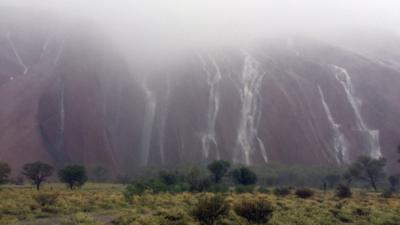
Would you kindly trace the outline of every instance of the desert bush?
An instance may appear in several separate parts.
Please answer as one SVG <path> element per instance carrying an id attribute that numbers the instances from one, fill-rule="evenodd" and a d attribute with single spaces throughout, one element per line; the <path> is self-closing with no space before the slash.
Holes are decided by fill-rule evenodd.
<path id="1" fill-rule="evenodd" d="M 229 190 L 229 186 L 222 184 L 214 184 L 212 185 L 208 188 L 209 193 L 210 192 L 217 193 L 227 193 Z"/>
<path id="2" fill-rule="evenodd" d="M 279 197 L 284 197 L 290 194 L 291 192 L 290 188 L 286 187 L 277 187 L 279 188 L 275 188 L 273 192 L 273 194 Z"/>
<path id="3" fill-rule="evenodd" d="M 232 171 L 232 174 L 233 180 L 236 184 L 245 185 L 253 185 L 257 183 L 257 176 L 253 171 L 246 167 L 242 167 Z"/>
<path id="4" fill-rule="evenodd" d="M 170 185 L 174 185 L 178 183 L 179 181 L 179 173 L 176 171 L 160 171 L 159 174 L 159 178 L 162 183 L 168 186 Z"/>
<path id="5" fill-rule="evenodd" d="M 154 194 L 160 193 L 164 193 L 169 191 L 169 186 L 168 186 L 162 182 L 158 180 L 151 180 L 146 183 L 146 187 L 151 190 Z"/>
<path id="6" fill-rule="evenodd" d="M 235 192 L 239 194 L 244 193 L 253 193 L 254 190 L 254 186 L 250 185 L 238 185 L 236 186 L 235 187 Z"/>
<path id="7" fill-rule="evenodd" d="M 192 214 L 193 218 L 200 222 L 200 224 L 205 225 L 212 225 L 218 218 L 228 214 L 229 210 L 229 205 L 226 201 L 224 196 L 222 195 L 216 194 L 218 195 L 206 196 L 200 198 L 198 202 L 192 210 L 191 214 Z"/>
<path id="8" fill-rule="evenodd" d="M 52 166 L 42 162 L 39 161 L 31 163 L 28 163 L 23 166 L 23 169 L 22 174 L 32 181 L 38 191 L 40 189 L 40 185 L 50 177 L 52 176 L 54 168 Z"/>
<path id="9" fill-rule="evenodd" d="M 198 178 L 200 179 L 193 181 L 195 182 L 191 182 L 189 187 L 189 191 L 194 192 L 201 192 L 208 191 L 210 188 L 212 184 L 211 179 L 205 177 L 203 178 Z"/>
<path id="10" fill-rule="evenodd" d="M 273 212 L 273 208 L 272 204 L 268 201 L 261 199 L 258 199 L 254 200 L 243 200 L 235 204 L 233 208 L 236 214 L 244 218 L 250 223 L 266 223 L 271 217 Z"/>
<path id="11" fill-rule="evenodd" d="M 0 161 L 0 184 L 4 183 L 6 182 L 8 178 L 11 173 L 11 168 L 8 163 Z"/>
<path id="12" fill-rule="evenodd" d="M 64 168 L 60 170 L 58 174 L 60 181 L 66 184 L 71 190 L 75 187 L 80 187 L 84 185 L 88 179 L 87 175 L 86 174 L 86 170 L 84 166 L 78 165 L 69 165 Z"/>
<path id="13" fill-rule="evenodd" d="M 219 183 L 228 171 L 230 167 L 230 163 L 226 161 L 222 160 L 216 160 L 209 164 L 207 168 L 212 174 L 213 180 L 215 183 Z"/>
<path id="14" fill-rule="evenodd" d="M 342 185 L 339 185 L 336 189 L 336 193 L 335 193 L 337 197 L 342 198 L 348 198 L 352 196 L 352 193 L 350 187 L 346 185 L 340 184 Z"/>
<path id="15" fill-rule="evenodd" d="M 309 198 L 313 196 L 314 195 L 314 191 L 310 189 L 306 188 L 300 188 L 302 189 L 297 189 L 295 193 L 297 197 L 302 198 Z"/>
<path id="16" fill-rule="evenodd" d="M 133 183 L 135 184 L 131 184 L 127 185 L 123 193 L 123 195 L 126 201 L 130 203 L 132 201 L 132 197 L 135 195 L 140 195 L 144 193 L 146 189 L 146 186 L 144 184 L 140 183 Z"/>
<path id="17" fill-rule="evenodd" d="M 211 181 L 210 177 L 205 174 L 204 175 L 200 169 L 195 167 L 190 170 L 185 179 L 189 186 L 189 191 L 192 192 L 202 192 L 208 190 L 212 184 L 212 179 Z"/>
<path id="18" fill-rule="evenodd" d="M 266 194 L 270 193 L 270 191 L 267 187 L 263 186 L 260 187 L 256 190 L 260 193 L 262 193 Z"/>
<path id="19" fill-rule="evenodd" d="M 55 205 L 59 196 L 60 195 L 56 192 L 41 192 L 43 193 L 39 193 L 32 196 L 33 199 L 42 207 Z"/>

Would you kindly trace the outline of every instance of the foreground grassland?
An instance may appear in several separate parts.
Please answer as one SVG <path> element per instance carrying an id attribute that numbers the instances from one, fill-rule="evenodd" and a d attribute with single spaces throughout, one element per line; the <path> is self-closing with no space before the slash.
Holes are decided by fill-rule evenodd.
<path id="1" fill-rule="evenodd" d="M 140 196 L 135 196 L 128 202 L 123 195 L 124 186 L 120 185 L 96 184 L 87 184 L 82 189 L 71 191 L 58 184 L 48 184 L 40 191 L 41 195 L 49 195 L 55 198 L 38 199 L 38 192 L 29 186 L 5 186 L 0 189 L 0 223 L 9 225 L 18 224 L 64 224 L 68 225 L 79 224 L 110 224 L 123 225 L 127 224 L 148 225 L 158 224 L 169 225 L 200 224 L 191 215 L 191 211 L 198 201 L 206 195 L 213 195 L 209 193 L 190 194 L 192 193 L 170 194 L 166 193 L 160 194 L 146 193 Z M 274 210 L 271 218 L 268 223 L 274 225 L 333 225 L 337 224 L 378 225 L 400 225 L 400 199 L 397 195 L 390 198 L 383 198 L 378 194 L 355 189 L 352 197 L 347 199 L 338 199 L 332 191 L 325 193 L 321 191 L 316 191 L 315 195 L 308 199 L 302 199 L 293 194 L 283 197 L 278 197 L 272 194 L 252 193 L 239 194 L 227 193 L 226 201 L 231 205 L 246 199 L 250 200 L 263 199 L 270 201 Z M 228 215 L 219 219 L 215 224 L 249 224 L 246 220 L 236 215 L 234 211 L 230 210 Z"/>

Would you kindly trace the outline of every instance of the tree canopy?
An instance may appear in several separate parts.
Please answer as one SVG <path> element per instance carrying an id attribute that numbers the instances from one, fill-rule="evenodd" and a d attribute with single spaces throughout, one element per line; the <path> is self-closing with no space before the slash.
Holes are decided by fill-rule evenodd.
<path id="1" fill-rule="evenodd" d="M 47 164 L 40 161 L 36 161 L 38 162 L 29 163 L 25 164 L 23 168 L 22 174 L 32 181 L 33 184 L 36 185 L 36 189 L 39 190 L 40 188 L 41 183 L 43 182 L 49 177 L 53 174 L 54 168 L 51 166 Z"/>
<path id="2" fill-rule="evenodd" d="M 385 177 L 385 175 L 384 168 L 386 164 L 386 160 L 383 158 L 375 159 L 368 156 L 361 156 L 354 162 L 350 165 L 346 174 L 348 176 L 361 181 L 368 182 L 375 191 L 377 191 L 377 183 Z"/>
<path id="3" fill-rule="evenodd" d="M 67 184 L 67 185 L 71 190 L 75 187 L 79 187 L 83 185 L 88 179 L 87 175 L 86 174 L 86 170 L 84 166 L 80 165 L 70 165 L 60 170 L 58 174 L 60 181 Z"/>

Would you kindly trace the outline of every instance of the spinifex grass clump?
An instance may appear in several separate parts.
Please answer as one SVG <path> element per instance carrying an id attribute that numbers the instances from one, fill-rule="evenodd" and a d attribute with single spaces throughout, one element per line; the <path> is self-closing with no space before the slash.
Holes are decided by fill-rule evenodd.
<path id="1" fill-rule="evenodd" d="M 192 216 L 203 225 L 212 225 L 219 218 L 223 216 L 228 214 L 229 210 L 229 205 L 225 199 L 226 198 L 222 195 L 218 194 L 216 195 L 204 196 L 200 198 L 198 202 L 195 206 L 192 211 Z"/>
<path id="2" fill-rule="evenodd" d="M 297 197 L 302 198 L 309 198 L 313 196 L 314 195 L 314 191 L 310 189 L 306 188 L 300 188 L 302 189 L 297 189 L 295 193 Z"/>
<path id="3" fill-rule="evenodd" d="M 59 193 L 55 192 L 42 192 L 35 194 L 31 197 L 41 206 L 43 206 L 42 207 L 55 205 L 59 196 Z"/>
<path id="4" fill-rule="evenodd" d="M 239 202 L 235 204 L 233 208 L 236 214 L 244 218 L 250 223 L 266 223 L 271 218 L 273 211 L 273 207 L 271 203 L 269 201 L 261 199 L 255 199 L 253 200 L 247 199 Z"/>
<path id="5" fill-rule="evenodd" d="M 273 192 L 274 194 L 275 195 L 279 197 L 284 197 L 290 194 L 291 192 L 290 188 L 286 187 L 277 187 L 279 188 L 275 188 Z"/>

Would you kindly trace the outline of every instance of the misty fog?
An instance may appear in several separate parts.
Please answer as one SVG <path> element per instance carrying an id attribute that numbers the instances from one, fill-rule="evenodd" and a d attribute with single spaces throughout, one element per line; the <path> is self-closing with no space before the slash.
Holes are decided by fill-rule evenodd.
<path id="1" fill-rule="evenodd" d="M 85 21 L 97 26 L 107 32 L 123 50 L 129 52 L 133 51 L 144 58 L 151 58 L 157 55 L 165 55 L 169 57 L 180 50 L 188 48 L 207 47 L 211 45 L 221 46 L 226 45 L 245 45 L 259 39 L 270 37 L 298 35 L 304 35 L 326 39 L 330 37 L 339 37 L 342 33 L 356 30 L 355 36 L 359 30 L 370 30 L 383 29 L 398 32 L 400 21 L 400 3 L 395 0 L 338 0 L 334 1 L 322 0 L 309 0 L 305 1 L 287 0 L 238 0 L 234 1 L 226 0 L 204 0 L 200 1 L 190 0 L 123 0 L 107 1 L 87 0 L 83 1 L 41 0 L 1 0 L 0 6 L 7 7 L 18 7 L 51 11 L 68 21 Z"/>

